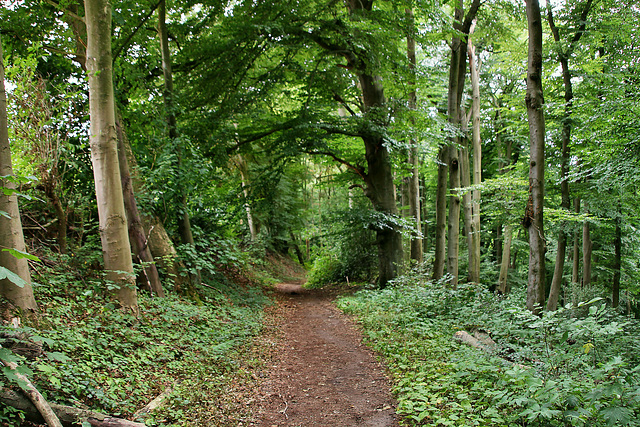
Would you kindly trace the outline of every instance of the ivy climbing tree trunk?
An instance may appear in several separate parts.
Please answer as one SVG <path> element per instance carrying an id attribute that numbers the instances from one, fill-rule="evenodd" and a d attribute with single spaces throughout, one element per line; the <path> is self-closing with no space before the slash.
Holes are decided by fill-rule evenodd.
<path id="1" fill-rule="evenodd" d="M 11 159 L 11 152 L 8 133 L 7 100 L 4 83 L 5 79 L 2 44 L 0 39 L 0 268 L 0 296 L 9 303 L 0 302 L 1 315 L 5 318 L 13 316 L 13 308 L 18 308 L 26 314 L 36 313 L 37 307 L 33 293 L 27 259 L 16 257 L 6 250 L 12 249 L 24 252 L 26 251 L 17 197 L 14 191 L 17 185 L 9 179 L 14 176 Z M 11 275 L 17 276 L 17 278 L 9 279 Z"/>
<path id="2" fill-rule="evenodd" d="M 85 0 L 85 16 L 87 27 L 87 68 L 89 81 L 90 133 L 91 156 L 94 176 L 99 219 L 99 225 L 107 280 L 117 284 L 116 298 L 123 308 L 138 313 L 137 298 L 132 262 L 118 161 L 117 142 L 115 119 L 115 107 L 112 76 L 111 31 L 111 4 L 109 0 Z"/>
<path id="3" fill-rule="evenodd" d="M 542 41 L 543 37 L 541 13 L 538 0 L 526 0 L 526 11 L 528 26 L 528 64 L 526 102 L 528 118 L 530 150 L 529 171 L 529 198 L 523 220 L 524 227 L 528 229 L 530 251 L 526 306 L 531 311 L 537 313 L 544 303 L 545 295 L 545 243 L 543 217 L 544 194 L 545 152 L 545 124 L 543 107 L 542 68 Z"/>

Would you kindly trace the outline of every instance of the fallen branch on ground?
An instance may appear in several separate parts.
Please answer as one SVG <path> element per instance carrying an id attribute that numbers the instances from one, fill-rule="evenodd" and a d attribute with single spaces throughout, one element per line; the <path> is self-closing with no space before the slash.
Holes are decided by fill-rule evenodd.
<path id="1" fill-rule="evenodd" d="M 62 405 L 54 404 L 50 404 L 51 408 L 55 413 L 60 421 L 62 426 L 69 427 L 81 425 L 83 422 L 87 422 L 94 427 L 145 427 L 145 424 L 112 417 L 98 412 Z M 28 420 L 37 423 L 43 423 L 45 420 L 35 406 L 28 399 L 12 390 L 4 388 L 0 388 L 0 403 L 22 410 Z"/>

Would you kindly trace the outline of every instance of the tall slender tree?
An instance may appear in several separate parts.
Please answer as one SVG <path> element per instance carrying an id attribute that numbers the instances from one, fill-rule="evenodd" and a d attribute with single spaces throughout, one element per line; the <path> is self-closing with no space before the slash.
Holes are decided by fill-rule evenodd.
<path id="1" fill-rule="evenodd" d="M 172 63 L 169 45 L 169 40 L 166 22 L 166 0 L 160 0 L 157 11 L 158 15 L 158 33 L 162 57 L 162 68 L 164 80 L 164 88 L 163 97 L 165 105 L 165 111 L 168 128 L 168 136 L 171 144 L 175 144 L 175 150 L 177 162 L 176 166 L 178 170 L 179 215 L 177 219 L 180 238 L 183 244 L 195 247 L 195 242 L 191 228 L 191 222 L 188 207 L 188 196 L 186 187 L 182 180 L 182 150 L 178 143 L 178 138 L 177 123 L 175 111 Z M 191 274 L 191 279 L 194 284 L 199 284 L 201 281 L 199 270 L 195 273 Z"/>
<path id="2" fill-rule="evenodd" d="M 0 268 L 0 295 L 12 305 L 22 310 L 27 314 L 32 314 L 38 309 L 33 293 L 27 259 L 23 257 L 17 257 L 9 251 L 16 250 L 24 253 L 26 249 L 24 239 L 17 197 L 15 191 L 16 187 L 15 182 L 11 179 L 14 175 L 11 159 L 11 151 L 8 132 L 7 101 L 4 83 L 5 79 L 2 44 L 0 39 Z M 2 317 L 12 317 L 13 307 L 2 304 Z M 12 280 L 7 276 L 13 276 Z"/>
<path id="3" fill-rule="evenodd" d="M 526 0 L 526 11 L 529 37 L 528 46 L 528 61 L 526 103 L 528 116 L 530 151 L 529 170 L 529 198 L 526 206 L 523 224 L 529 233 L 529 267 L 526 306 L 530 311 L 537 312 L 544 303 L 545 295 L 545 243 L 543 217 L 544 201 L 545 145 L 545 121 L 543 107 L 544 102 L 542 82 L 542 65 L 543 61 L 542 50 L 543 35 L 541 14 L 538 0 Z"/>
<path id="4" fill-rule="evenodd" d="M 116 297 L 123 308 L 138 314 L 137 297 L 122 189 L 119 170 L 115 113 L 115 104 L 112 75 L 111 34 L 111 2 L 107 0 L 85 0 L 85 16 L 87 32 L 87 70 L 89 78 L 90 136 L 91 153 L 99 218 L 99 226 L 107 279 L 117 285 Z"/>
<path id="5" fill-rule="evenodd" d="M 409 214 L 415 224 L 416 230 L 421 233 L 421 212 L 420 205 L 419 168 L 418 144 L 415 138 L 412 138 L 410 142 L 409 154 L 408 159 L 411 170 L 408 184 L 409 190 Z M 413 12 L 411 8 L 407 8 L 406 12 L 409 23 L 409 33 L 407 37 L 407 53 L 411 76 L 409 98 L 409 109 L 413 111 L 417 107 L 416 78 L 416 48 L 415 37 L 413 33 L 415 26 Z M 417 235 L 411 237 L 411 259 L 422 263 L 423 255 L 423 248 L 422 237 Z M 415 126 L 415 121 L 412 116 L 411 123 Z"/>
<path id="6" fill-rule="evenodd" d="M 556 46 L 559 61 L 561 65 L 564 89 L 564 110 L 562 119 L 561 144 L 561 208 L 568 211 L 572 208 L 569 190 L 569 176 L 570 148 L 572 126 L 573 94 L 572 74 L 569 63 L 577 44 L 585 31 L 587 17 L 592 4 L 592 0 L 588 0 L 585 4 L 579 18 L 579 27 L 565 48 L 561 40 L 560 29 L 556 26 L 551 3 L 547 2 L 547 16 Z M 564 265 L 566 256 L 567 234 L 562 228 L 558 235 L 557 249 L 555 267 L 547 304 L 547 310 L 556 310 L 564 273 Z"/>

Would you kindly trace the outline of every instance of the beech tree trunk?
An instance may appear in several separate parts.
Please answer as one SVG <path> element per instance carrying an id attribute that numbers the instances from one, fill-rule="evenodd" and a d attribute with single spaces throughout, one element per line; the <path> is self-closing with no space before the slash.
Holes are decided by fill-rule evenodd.
<path id="1" fill-rule="evenodd" d="M 119 285 L 115 296 L 122 307 L 138 314 L 137 298 L 122 190 L 119 171 L 115 119 L 115 108 L 112 75 L 111 36 L 111 4 L 109 0 L 85 0 L 85 15 L 88 39 L 87 46 L 87 67 L 89 79 L 90 133 L 91 156 L 94 174 L 99 220 L 99 225 L 107 279 Z"/>
<path id="2" fill-rule="evenodd" d="M 459 242 L 460 212 L 460 199 L 457 189 L 461 187 L 461 176 L 458 146 L 461 138 L 456 134 L 449 137 L 448 154 L 449 198 L 449 205 L 447 225 L 447 273 L 451 275 L 450 284 L 455 287 L 458 282 Z M 448 119 L 453 131 L 460 132 L 460 80 L 464 80 L 464 73 L 460 76 L 462 67 L 461 62 L 465 61 L 465 71 L 466 69 L 466 56 L 462 51 L 467 49 L 459 37 L 454 36 L 451 45 L 451 54 L 449 74 L 448 97 L 447 105 Z M 463 17 L 463 5 L 462 0 L 457 0 L 454 21 L 461 24 Z"/>
<path id="3" fill-rule="evenodd" d="M 143 227 L 141 217 L 137 205 L 134 192 L 132 180 L 126 154 L 126 150 L 124 141 L 125 137 L 121 124 L 121 120 L 117 120 L 118 150 L 118 157 L 125 209 L 127 215 L 129 236 L 132 244 L 133 251 L 142 264 L 145 276 L 150 292 L 161 298 L 165 296 L 156 265 L 147 242 L 147 238 Z"/>
<path id="4" fill-rule="evenodd" d="M 436 197 L 436 210 L 435 214 L 436 218 L 435 232 L 433 278 L 435 280 L 440 280 L 444 273 L 446 249 L 446 209 L 447 203 L 446 203 L 448 176 L 448 147 L 443 144 L 439 147 L 438 158 L 438 167 Z"/>
<path id="5" fill-rule="evenodd" d="M 472 88 L 472 138 L 473 160 L 473 185 L 477 187 L 482 183 L 482 165 L 481 161 L 482 157 L 482 151 L 480 133 L 480 100 L 479 77 L 478 62 L 475 53 L 475 47 L 469 39 L 468 48 L 469 64 Z M 472 204 L 471 205 L 471 216 L 472 216 L 470 233 L 471 239 L 469 250 L 469 281 L 479 283 L 480 279 L 481 246 L 480 231 L 480 202 L 481 194 L 480 190 L 476 188 L 471 193 Z"/>
<path id="6" fill-rule="evenodd" d="M 579 229 L 574 232 L 573 244 L 572 267 L 572 283 L 576 284 L 581 282 L 580 281 L 580 233 Z M 574 211 L 576 214 L 580 212 L 580 199 L 575 197 L 574 202 Z"/>
<path id="7" fill-rule="evenodd" d="M 468 253 L 468 270 L 467 281 L 471 281 L 470 279 L 472 264 L 471 253 L 472 243 L 472 196 L 471 191 L 465 191 L 462 196 L 463 223 L 464 225 L 463 232 L 466 237 Z M 465 118 L 462 128 L 463 135 L 461 138 L 460 160 L 461 178 L 461 188 L 469 188 L 471 184 L 471 177 L 468 133 L 467 124 Z M 464 114 L 461 115 L 464 119 Z"/>
<path id="8" fill-rule="evenodd" d="M 529 244 L 530 248 L 528 281 L 526 306 L 531 312 L 538 313 L 545 300 L 545 243 L 543 217 L 544 194 L 545 150 L 545 124 L 543 106 L 544 101 L 542 83 L 542 40 L 543 36 L 541 14 L 538 0 L 526 0 L 526 9 L 529 39 L 528 46 L 528 64 L 526 101 L 528 117 L 530 150 L 529 177 L 529 198 L 526 208 L 523 224 L 529 233 Z"/>
<path id="9" fill-rule="evenodd" d="M 586 287 L 590 285 L 591 281 L 592 267 L 592 242 L 590 234 L 590 223 L 586 220 L 583 225 L 583 273 L 582 286 Z M 588 213 L 588 210 L 585 212 Z"/>
<path id="10" fill-rule="evenodd" d="M 618 209 L 619 216 L 616 220 L 615 226 L 614 249 L 615 254 L 614 255 L 613 275 L 612 292 L 612 305 L 614 308 L 619 306 L 621 273 L 622 249 L 622 241 L 621 218 L 621 208 L 619 204 Z"/>
<path id="11" fill-rule="evenodd" d="M 251 241 L 254 242 L 257 240 L 257 233 L 251 208 L 248 202 L 249 198 L 249 191 L 248 186 L 250 185 L 250 181 L 248 165 L 246 158 L 239 154 L 232 159 L 234 164 L 238 169 L 241 175 L 241 181 L 242 189 L 245 200 L 244 204 Z M 352 203 L 350 198 L 349 203 Z"/>
<path id="12" fill-rule="evenodd" d="M 38 310 L 33 293 L 27 258 L 17 258 L 6 251 L 0 251 L 0 265 L 20 277 L 26 283 L 20 287 L 12 281 L 5 279 L 0 280 L 0 296 L 10 303 L 0 302 L 1 315 L 6 318 L 12 316 L 13 308 L 17 307 L 27 314 L 33 314 Z M 8 194 L 0 190 L 0 211 L 7 214 L 0 214 L 0 249 L 8 248 L 26 252 L 26 249 L 16 193 Z M 7 101 L 4 83 L 5 77 L 3 61 L 3 51 L 0 39 L 0 176 L 14 176 L 11 160 L 11 152 L 8 134 Z M 6 179 L 0 179 L 0 187 L 15 191 L 16 184 Z"/>
<path id="13" fill-rule="evenodd" d="M 418 148 L 418 144 L 415 139 L 411 139 L 408 160 L 411 170 L 411 175 L 408 182 L 409 204 L 409 215 L 413 220 L 417 231 L 421 233 L 421 215 L 420 202 L 419 179 L 419 172 L 418 168 L 419 164 Z M 411 33 L 407 38 L 407 54 L 411 71 L 412 79 L 409 83 L 411 89 L 409 93 L 409 109 L 413 111 L 416 109 L 417 101 L 417 97 L 415 85 L 416 49 L 414 36 Z M 423 258 L 423 248 L 422 237 L 418 235 L 411 237 L 410 246 L 410 257 L 417 262 L 422 262 Z M 413 13 L 411 9 L 407 9 L 406 12 L 411 23 L 410 27 L 410 31 L 414 31 L 414 24 Z M 415 126 L 415 121 L 412 116 L 410 123 Z"/>
<path id="14" fill-rule="evenodd" d="M 511 225 L 506 225 L 504 231 L 504 238 L 498 283 L 497 288 L 498 292 L 504 295 L 509 292 L 508 277 L 509 268 L 510 264 L 511 252 L 511 244 L 513 231 Z"/>

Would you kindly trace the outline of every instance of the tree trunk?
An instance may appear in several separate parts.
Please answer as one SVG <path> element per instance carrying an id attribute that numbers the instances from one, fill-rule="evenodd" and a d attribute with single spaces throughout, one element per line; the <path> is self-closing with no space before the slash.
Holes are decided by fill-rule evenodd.
<path id="1" fill-rule="evenodd" d="M 559 29 L 555 25 L 551 4 L 547 3 L 548 21 L 559 52 L 559 61 L 561 65 L 564 88 L 564 102 L 565 100 L 561 137 L 562 141 L 561 156 L 561 208 L 568 212 L 571 207 L 568 178 L 570 157 L 570 146 L 572 126 L 572 121 L 573 92 L 571 78 L 571 72 L 568 62 L 585 28 L 586 18 L 590 8 L 592 0 L 588 0 L 581 16 L 580 30 L 575 34 L 566 51 L 561 44 Z M 559 233 L 556 262 L 546 310 L 557 310 L 558 299 L 563 278 L 567 239 L 566 233 L 562 228 Z"/>
<path id="2" fill-rule="evenodd" d="M 585 287 L 589 286 L 591 282 L 592 264 L 592 242 L 590 234 L 590 224 L 587 219 L 583 225 L 583 275 L 582 286 Z M 588 215 L 588 210 L 586 212 Z"/>
<path id="3" fill-rule="evenodd" d="M 457 133 L 449 137 L 448 156 L 449 192 L 449 206 L 447 226 L 447 272 L 451 276 L 450 284 L 456 288 L 458 281 L 459 235 L 460 217 L 460 199 L 457 189 L 461 187 L 459 152 L 458 147 L 461 138 L 457 134 L 460 130 L 460 82 L 464 81 L 464 70 L 461 75 L 461 71 L 466 69 L 466 55 L 463 55 L 463 51 L 466 47 L 459 37 L 454 36 L 452 40 L 447 104 L 448 120 L 451 125 L 452 131 Z M 454 20 L 459 23 L 463 18 L 463 7 L 462 0 L 457 1 Z M 465 62 L 465 66 L 460 65 L 463 60 Z"/>
<path id="4" fill-rule="evenodd" d="M 531 312 L 538 313 L 545 300 L 545 245 L 543 215 L 544 197 L 545 137 L 545 124 L 543 107 L 542 68 L 542 40 L 543 36 L 541 15 L 538 0 L 526 0 L 526 9 L 529 39 L 528 46 L 528 64 L 526 101 L 528 117 L 530 149 L 529 180 L 529 198 L 522 224 L 529 230 L 529 244 L 530 248 L 528 281 L 526 306 Z"/>
<path id="5" fill-rule="evenodd" d="M 6 251 L 0 251 L 0 266 L 9 270 L 25 282 L 21 287 L 8 279 L 0 279 L 0 296 L 7 300 L 9 305 L 4 302 L 0 303 L 1 315 L 6 318 L 12 316 L 13 308 L 17 307 L 27 314 L 33 314 L 38 310 L 33 293 L 27 259 L 23 258 L 17 258 Z M 26 253 L 26 249 L 16 193 L 7 194 L 0 189 L 0 212 L 5 213 L 0 215 L 0 248 L 15 249 Z M 11 160 L 11 152 L 8 134 L 7 102 L 6 97 L 2 46 L 0 40 L 0 176 L 14 176 Z M 0 186 L 10 191 L 15 190 L 16 184 L 6 179 L 0 179 Z"/>
<path id="6" fill-rule="evenodd" d="M 580 260 L 580 231 L 576 230 L 574 233 L 573 245 L 572 268 L 572 283 L 576 284 L 580 282 L 579 272 Z M 575 197 L 574 202 L 574 211 L 576 214 L 580 212 L 580 199 Z"/>
<path id="7" fill-rule="evenodd" d="M 471 272 L 473 263 L 471 249 L 473 244 L 472 229 L 472 196 L 471 191 L 465 191 L 462 196 L 463 224 L 464 224 L 463 233 L 466 237 L 468 252 L 468 272 L 467 281 L 471 282 Z M 467 126 L 466 119 L 462 126 L 463 130 L 463 135 L 461 138 L 462 146 L 460 150 L 461 188 L 470 188 L 471 182 L 470 159 L 468 146 L 469 142 L 467 135 Z"/>
<path id="8" fill-rule="evenodd" d="M 249 189 L 250 181 L 248 165 L 247 161 L 243 155 L 239 154 L 233 158 L 233 162 L 240 172 L 242 189 L 245 200 L 244 204 L 251 241 L 254 242 L 257 240 L 257 234 L 251 207 L 249 203 Z M 351 198 L 349 202 L 351 205 Z"/>
<path id="9" fill-rule="evenodd" d="M 365 154 L 368 172 L 365 176 L 365 194 L 371 201 L 375 210 L 387 217 L 397 217 L 398 213 L 392 169 L 389 153 L 382 135 L 375 132 L 369 132 L 361 136 L 365 146 Z M 402 235 L 394 220 L 385 226 L 376 229 L 379 264 L 379 287 L 385 287 L 389 281 L 396 277 L 403 263 Z M 359 80 L 365 114 L 369 114 L 373 109 L 374 113 L 385 105 L 385 98 L 380 77 L 373 75 L 363 61 L 358 59 L 355 52 L 351 52 L 349 57 L 351 64 Z M 347 6 L 350 12 L 370 12 L 374 1 L 349 0 Z M 386 126 L 379 118 L 371 117 L 377 126 Z"/>
<path id="10" fill-rule="evenodd" d="M 143 229 L 146 233 L 146 241 L 155 262 L 174 283 L 174 291 L 180 291 L 181 287 L 189 282 L 186 276 L 180 274 L 180 269 L 186 272 L 186 267 L 178 258 L 177 251 L 162 222 L 154 213 L 148 214 L 143 213 L 140 218 L 142 223 Z M 124 144 L 124 150 L 129 168 L 134 194 L 144 194 L 144 188 L 143 181 L 139 174 L 137 161 L 130 146 L 128 139 L 123 131 L 122 140 Z"/>
<path id="11" fill-rule="evenodd" d="M 506 225 L 504 232 L 504 238 L 502 254 L 500 266 L 500 270 L 497 288 L 499 293 L 503 295 L 507 294 L 510 288 L 508 284 L 508 276 L 511 254 L 511 245 L 513 230 L 511 225 Z"/>
<path id="12" fill-rule="evenodd" d="M 444 144 L 440 146 L 438 157 L 438 167 L 436 197 L 436 206 L 435 244 L 434 255 L 433 280 L 440 280 L 444 274 L 445 258 L 446 251 L 445 247 L 446 241 L 446 202 L 448 175 L 448 147 Z"/>
<path id="13" fill-rule="evenodd" d="M 415 225 L 416 230 L 421 233 L 421 215 L 420 202 L 419 179 L 419 169 L 418 142 L 412 137 L 410 144 L 408 160 L 411 170 L 411 175 L 408 182 L 409 204 L 409 213 Z M 409 108 L 412 112 L 415 111 L 417 103 L 417 96 L 415 88 L 416 48 L 414 36 L 411 33 L 407 38 L 407 53 L 412 80 L 408 83 L 411 88 L 409 95 Z M 419 263 L 423 261 L 423 247 L 422 238 L 418 235 L 412 235 L 410 245 L 410 255 L 411 259 Z M 406 12 L 411 24 L 409 31 L 415 31 L 414 22 L 412 9 L 408 8 Z M 415 119 L 411 117 L 410 122 L 412 126 L 415 126 Z"/>
<path id="14" fill-rule="evenodd" d="M 165 296 L 155 262 L 148 245 L 140 214 L 136 203 L 132 181 L 126 154 L 126 150 L 124 141 L 125 137 L 122 129 L 121 120 L 117 120 L 118 150 L 118 156 L 121 180 L 122 184 L 124 203 L 128 221 L 128 230 L 134 253 L 138 258 L 142 264 L 150 292 L 161 298 Z"/>
<path id="15" fill-rule="evenodd" d="M 477 60 L 473 43 L 469 39 L 468 46 L 469 65 L 472 87 L 472 136 L 473 158 L 473 185 L 477 187 L 482 183 L 482 165 L 481 161 L 482 157 L 482 151 L 480 135 L 480 101 L 479 74 Z M 471 242 L 469 250 L 469 281 L 477 283 L 480 281 L 481 244 L 480 233 L 480 201 L 481 195 L 480 190 L 476 188 L 471 193 L 472 199 L 471 212 L 472 216 L 471 227 Z"/>
<path id="16" fill-rule="evenodd" d="M 90 132 L 90 144 L 98 207 L 99 223 L 107 280 L 119 284 L 116 297 L 121 305 L 137 314 L 138 310 L 134 276 L 118 163 L 117 140 L 115 122 L 115 108 L 112 75 L 111 38 L 111 3 L 107 0 L 85 0 L 85 15 L 88 36 L 87 51 L 87 66 L 89 78 Z"/>
<path id="17" fill-rule="evenodd" d="M 619 203 L 618 210 L 619 217 L 616 220 L 615 228 L 614 249 L 615 252 L 613 269 L 614 271 L 612 287 L 612 305 L 614 308 L 619 306 L 621 272 L 622 250 L 622 241 L 621 218 L 621 208 Z"/>
<path id="18" fill-rule="evenodd" d="M 166 26 L 166 0 L 160 0 L 158 7 L 158 32 L 162 57 L 162 65 L 164 81 L 164 86 L 163 99 L 164 99 L 169 138 L 171 144 L 177 144 L 177 122 L 175 112 L 172 67 L 168 41 L 168 32 Z M 186 188 L 179 178 L 178 191 L 180 195 L 178 202 L 179 208 L 179 213 L 177 218 L 178 230 L 182 244 L 186 244 L 195 247 L 195 243 L 191 229 L 190 218 L 188 210 L 188 198 Z M 178 174 L 182 176 L 182 160 L 181 149 L 176 145 L 176 153 Z M 201 283 L 201 279 L 199 269 L 197 272 L 191 275 L 191 282 L 196 285 Z"/>

